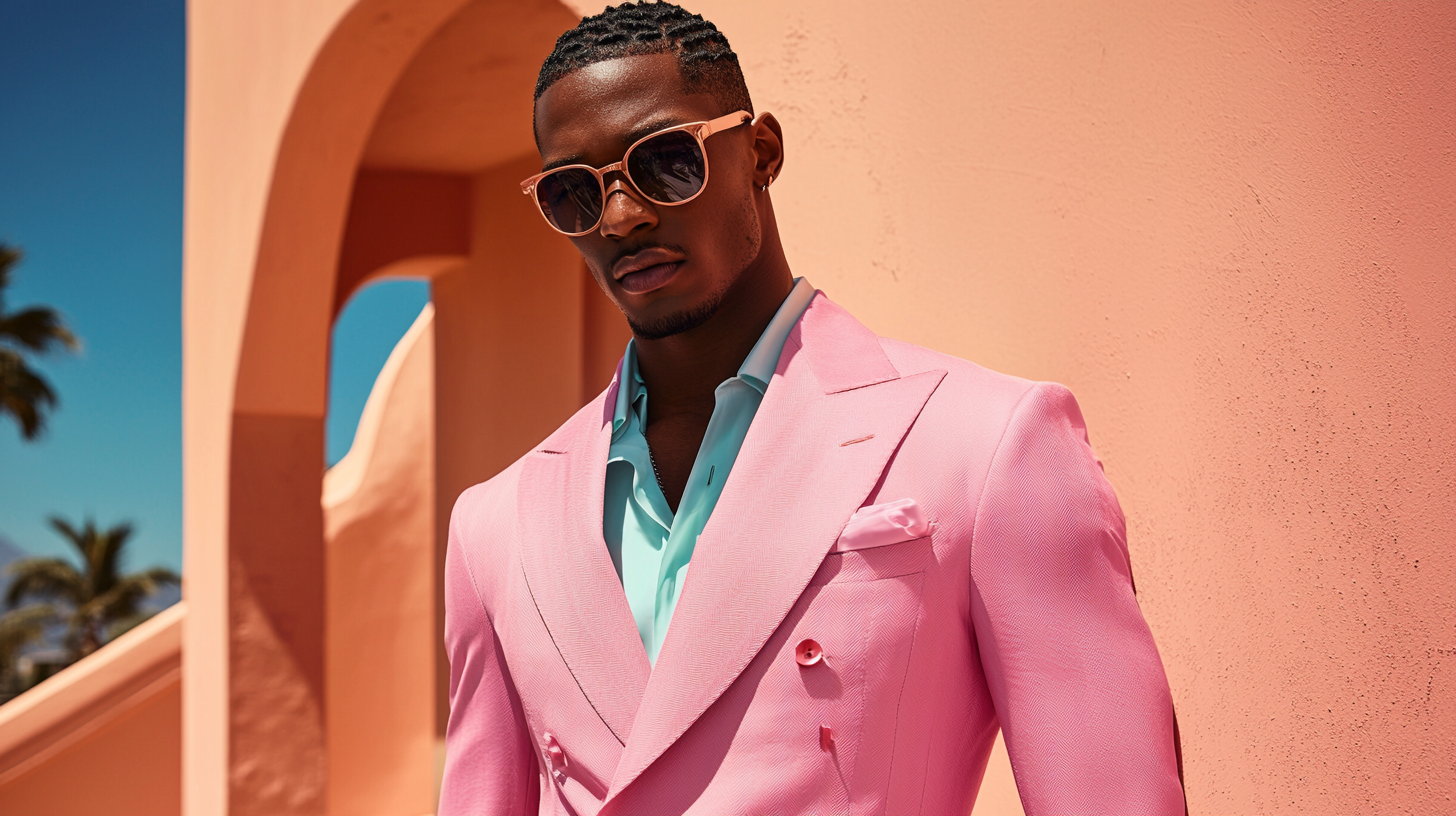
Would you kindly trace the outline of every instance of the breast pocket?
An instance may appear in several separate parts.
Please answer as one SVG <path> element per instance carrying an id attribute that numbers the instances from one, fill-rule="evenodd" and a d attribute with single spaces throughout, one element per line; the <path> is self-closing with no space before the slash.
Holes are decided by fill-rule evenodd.
<path id="1" fill-rule="evenodd" d="M 810 586 L 819 586 L 831 583 L 843 583 L 871 581 L 917 574 L 925 571 L 933 556 L 933 532 L 924 536 L 877 547 L 840 552 L 832 552 L 826 556 L 819 569 L 810 581 Z"/>

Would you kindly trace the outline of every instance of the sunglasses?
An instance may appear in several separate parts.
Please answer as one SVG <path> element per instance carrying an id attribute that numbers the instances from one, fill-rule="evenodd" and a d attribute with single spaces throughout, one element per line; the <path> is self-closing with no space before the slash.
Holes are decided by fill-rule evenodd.
<path id="1" fill-rule="evenodd" d="M 678 206 L 690 202 L 702 192 L 708 179 L 708 163 L 704 142 L 710 135 L 748 123 L 753 117 L 745 110 L 707 121 L 690 123 L 661 130 L 639 139 L 628 148 L 621 161 L 599 168 L 582 165 L 569 165 L 552 169 L 521 181 L 522 193 L 533 196 L 547 224 L 562 233 L 574 237 L 585 235 L 597 229 L 603 217 L 607 196 L 606 173 L 621 172 L 636 191 L 649 201 L 659 205 Z"/>

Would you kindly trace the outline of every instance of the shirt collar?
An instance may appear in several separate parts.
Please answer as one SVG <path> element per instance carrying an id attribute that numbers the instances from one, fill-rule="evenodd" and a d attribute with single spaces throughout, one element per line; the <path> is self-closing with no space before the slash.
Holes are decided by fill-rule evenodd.
<path id="1" fill-rule="evenodd" d="M 762 393 L 766 392 L 788 336 L 813 299 L 816 290 L 804 277 L 795 278 L 794 286 L 738 370 L 737 377 Z M 637 402 L 640 423 L 645 417 L 646 388 L 637 366 L 634 340 L 629 340 L 623 358 L 613 422 L 614 439 L 626 424 L 628 413 Z"/>
<path id="2" fill-rule="evenodd" d="M 738 376 L 753 386 L 761 393 L 765 392 L 776 368 L 788 336 L 814 297 L 815 289 L 803 277 L 795 279 L 794 286 L 759 339 L 738 370 Z"/>

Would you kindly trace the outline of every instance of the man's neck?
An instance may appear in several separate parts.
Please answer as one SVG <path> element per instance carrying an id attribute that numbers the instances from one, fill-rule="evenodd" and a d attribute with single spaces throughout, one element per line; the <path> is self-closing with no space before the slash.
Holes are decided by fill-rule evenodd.
<path id="1" fill-rule="evenodd" d="M 793 278 L 768 212 L 762 252 L 729 289 L 716 312 L 702 324 L 692 330 L 658 340 L 635 340 L 638 368 L 649 395 L 644 431 L 653 460 L 653 466 L 670 508 L 676 513 L 695 459 L 716 405 L 715 391 L 718 385 L 734 376 L 793 288 Z"/>

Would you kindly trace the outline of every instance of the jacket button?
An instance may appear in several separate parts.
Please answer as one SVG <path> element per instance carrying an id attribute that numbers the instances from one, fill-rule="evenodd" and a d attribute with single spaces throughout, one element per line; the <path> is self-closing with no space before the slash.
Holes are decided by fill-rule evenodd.
<path id="1" fill-rule="evenodd" d="M 545 750 L 546 758 L 551 768 L 552 774 L 559 781 L 563 781 L 564 771 L 568 765 L 566 756 L 557 739 L 548 732 L 543 735 L 546 746 Z"/>
<path id="2" fill-rule="evenodd" d="M 823 649 L 817 641 L 810 639 L 805 639 L 796 646 L 795 653 L 796 662 L 802 666 L 814 666 L 823 659 Z"/>

